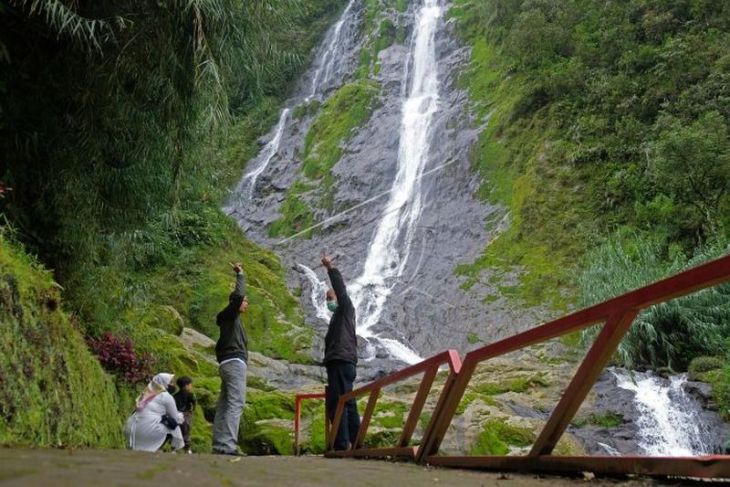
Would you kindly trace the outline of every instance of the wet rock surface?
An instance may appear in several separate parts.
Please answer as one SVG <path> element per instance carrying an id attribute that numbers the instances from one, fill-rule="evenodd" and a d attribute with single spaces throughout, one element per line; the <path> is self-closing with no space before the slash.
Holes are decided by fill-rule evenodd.
<path id="1" fill-rule="evenodd" d="M 394 283 L 379 322 L 372 331 L 401 341 L 424 357 L 447 348 L 467 349 L 474 346 L 465 339 L 471 332 L 487 343 L 535 324 L 545 315 L 541 310 L 514 309 L 501 299 L 485 305 L 482 298 L 493 290 L 480 283 L 467 292 L 459 287 L 465 279 L 454 274 L 457 265 L 474 261 L 494 234 L 485 229 L 485 220 L 502 220 L 504 209 L 475 199 L 480 179 L 470 170 L 469 152 L 480 130 L 480 123 L 471 116 L 466 92 L 457 88 L 457 75 L 468 61 L 469 51 L 457 44 L 450 21 L 443 20 L 437 34 L 436 47 L 441 87 L 438 112 L 434 116 L 429 156 L 425 171 L 436 170 L 422 179 L 423 210 L 414 235 L 405 271 L 400 279 Z M 360 275 L 371 240 L 388 199 L 386 195 L 330 222 L 309 239 L 295 238 L 282 245 L 268 237 L 267 226 L 279 217 L 279 208 L 287 188 L 299 177 L 304 140 L 314 115 L 291 119 L 284 132 L 279 150 L 259 180 L 253 200 L 239 201 L 233 198 L 230 211 L 250 238 L 277 251 L 292 271 L 287 275 L 291 289 L 300 288 L 308 323 L 323 338 L 328 323 L 318 317 L 309 297 L 311 289 L 309 279 L 295 270 L 298 263 L 316 267 L 322 250 L 337 255 L 336 263 L 349 282 Z M 397 169 L 402 102 L 408 85 L 409 42 L 408 38 L 403 45 L 396 43 L 380 52 L 378 58 L 380 69 L 374 78 L 380 85 L 377 107 L 367 123 L 355 131 L 343 146 L 343 156 L 331 171 L 336 180 L 332 210 L 318 208 L 318 189 L 304 195 L 321 221 L 389 190 Z M 318 97 L 324 100 L 328 91 L 351 80 L 359 49 L 368 42 L 367 35 L 352 35 L 343 40 L 343 62 L 332 82 Z M 384 350 L 376 349 L 373 364 L 361 364 L 369 377 L 403 364 L 387 359 Z M 316 65 L 304 79 L 290 106 L 303 103 Z M 414 15 L 412 5 L 409 12 L 400 16 L 406 23 L 406 32 L 413 31 Z M 355 4 L 353 21 L 356 25 L 362 15 Z M 312 358 L 321 359 L 321 348 L 315 347 Z M 320 279 L 327 279 L 322 268 L 316 270 Z"/>
<path id="2" fill-rule="evenodd" d="M 606 454 L 612 450 L 623 455 L 641 455 L 646 453 L 640 446 L 641 436 L 639 424 L 642 414 L 636 403 L 636 393 L 619 387 L 617 375 L 613 372 L 622 369 L 609 369 L 602 373 L 592 390 L 592 399 L 583 413 L 604 414 L 610 412 L 619 415 L 622 419 L 616 426 L 604 427 L 588 424 L 580 428 L 572 428 L 571 431 L 582 440 L 590 454 Z M 689 396 L 680 395 L 670 389 L 669 399 L 684 411 L 690 411 L 689 416 L 702 430 L 702 445 L 694 445 L 699 449 L 703 449 L 705 454 L 718 452 L 721 446 L 730 436 L 730 429 L 717 413 L 707 408 L 707 403 L 703 402 L 711 397 L 710 386 L 702 383 L 687 381 L 682 386 Z M 662 387 L 669 387 L 670 379 L 656 376 Z M 677 421 L 684 420 L 677 417 Z"/>

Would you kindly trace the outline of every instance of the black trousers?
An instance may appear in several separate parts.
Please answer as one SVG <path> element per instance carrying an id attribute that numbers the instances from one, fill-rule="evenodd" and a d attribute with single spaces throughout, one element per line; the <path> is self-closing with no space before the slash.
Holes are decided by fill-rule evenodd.
<path id="1" fill-rule="evenodd" d="M 325 364 L 326 365 L 328 384 L 326 402 L 326 406 L 328 417 L 333 421 L 340 396 L 353 390 L 353 383 L 356 377 L 356 365 L 350 362 L 340 361 L 332 361 Z M 350 443 L 354 443 L 360 426 L 360 418 L 357 409 L 357 403 L 355 399 L 351 399 L 346 403 L 334 445 L 335 450 L 345 450 L 349 447 Z"/>

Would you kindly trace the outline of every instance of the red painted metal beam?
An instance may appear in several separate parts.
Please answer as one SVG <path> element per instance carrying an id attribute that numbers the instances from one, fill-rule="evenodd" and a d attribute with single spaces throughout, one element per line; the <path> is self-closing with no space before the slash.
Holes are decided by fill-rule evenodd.
<path id="1" fill-rule="evenodd" d="M 370 383 L 341 396 L 338 401 L 331 428 L 326 441 L 328 452 L 334 449 L 334 443 L 342 418 L 346 402 L 368 393 L 379 392 L 382 388 L 419 374 L 424 374 L 421 381 L 422 383 L 430 377 L 431 384 L 440 366 L 448 364 L 450 371 L 450 378 L 456 375 L 461 367 L 461 360 L 456 350 L 448 350 L 423 361 Z M 362 444 L 375 404 L 371 395 L 355 444 L 355 450 Z M 421 411 L 428 395 L 428 391 L 417 394 L 410 411 Z M 404 432 L 401 436 L 401 442 L 407 433 L 408 441 L 419 416 L 409 415 L 409 419 L 404 426 Z M 419 390 L 424 390 L 422 385 Z M 443 396 L 446 391 L 441 391 Z"/>
<path id="2" fill-rule="evenodd" d="M 427 458 L 427 463 L 435 466 L 505 471 L 563 474 L 575 474 L 586 471 L 602 475 L 618 475 L 635 474 L 639 475 L 714 478 L 730 478 L 730 456 L 723 455 L 696 457 L 637 457 L 591 456 L 579 457 L 546 455 L 537 457 L 521 456 L 462 456 L 458 457 L 434 456 Z"/>
<path id="3" fill-rule="evenodd" d="M 332 458 L 377 458 L 381 459 L 390 458 L 397 458 L 407 460 L 412 460 L 415 456 L 416 447 L 388 447 L 384 448 L 364 448 L 352 450 L 338 451 L 329 451 L 325 453 L 325 457 Z"/>
<path id="4" fill-rule="evenodd" d="M 354 449 L 359 449 L 362 445 L 374 411 L 375 406 L 380 395 L 380 389 L 375 389 L 370 392 L 370 396 L 366 408 L 362 417 L 359 430 L 353 446 Z"/>
<path id="5" fill-rule="evenodd" d="M 649 285 L 526 331 L 470 352 L 465 357 L 448 398 L 436 408 L 438 413 L 433 430 L 424 438 L 418 460 L 421 464 L 426 456 L 436 454 L 478 363 L 499 356 L 576 331 L 583 329 L 606 320 L 611 316 L 622 311 L 638 311 L 651 305 L 691 293 L 730 280 L 730 254 Z"/>
<path id="6" fill-rule="evenodd" d="M 545 426 L 530 451 L 530 456 L 546 455 L 551 453 L 572 419 L 589 393 L 598 377 L 602 372 L 637 315 L 638 311 L 630 310 L 611 317 L 607 322 L 593 344 L 551 415 Z"/>
<path id="7" fill-rule="evenodd" d="M 294 429 L 294 452 L 297 457 L 300 453 L 299 437 L 300 437 L 301 404 L 302 400 L 309 399 L 324 399 L 326 395 L 323 393 L 301 393 L 295 395 L 295 406 Z M 328 420 L 326 410 L 325 412 L 325 438 L 328 438 L 327 432 L 329 428 L 328 425 Z"/>
<path id="8" fill-rule="evenodd" d="M 425 372 L 418 391 L 415 397 L 410 411 L 404 426 L 399 442 L 399 446 L 404 447 L 408 446 L 418 421 L 421 415 L 426 400 L 431 389 L 438 370 L 439 369 L 435 367 Z"/>

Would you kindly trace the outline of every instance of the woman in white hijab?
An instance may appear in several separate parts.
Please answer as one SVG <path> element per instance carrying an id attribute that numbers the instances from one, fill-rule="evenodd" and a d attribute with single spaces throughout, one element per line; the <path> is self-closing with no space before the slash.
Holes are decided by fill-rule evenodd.
<path id="1" fill-rule="evenodd" d="M 171 416 L 178 424 L 183 422 L 183 415 L 178 411 L 173 397 L 167 392 L 167 388 L 174 378 L 174 374 L 160 373 L 155 376 L 147 386 L 142 395 L 137 398 L 135 411 L 126 422 L 125 431 L 129 447 L 135 450 L 155 452 L 164 444 L 168 434 L 172 437 L 172 447 L 177 450 L 183 447 L 184 443 L 180 427 L 170 428 L 162 422 L 163 415 Z"/>

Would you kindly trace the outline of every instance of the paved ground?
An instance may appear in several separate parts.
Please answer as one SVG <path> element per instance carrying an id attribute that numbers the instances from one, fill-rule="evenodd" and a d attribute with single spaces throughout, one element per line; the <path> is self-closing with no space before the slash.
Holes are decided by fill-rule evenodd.
<path id="1" fill-rule="evenodd" d="M 111 486 L 168 486 L 173 487 L 194 486 L 198 487 L 215 486 L 335 486 L 350 487 L 354 486 L 403 487 L 450 486 L 551 487 L 574 486 L 629 486 L 633 487 L 657 485 L 649 480 L 633 480 L 629 481 L 568 479 L 559 477 L 539 477 L 532 475 L 506 475 L 456 470 L 427 468 L 409 464 L 370 460 L 325 459 L 321 457 L 251 457 L 235 458 L 207 455 L 187 455 L 167 453 L 140 453 L 128 451 L 79 450 L 44 450 L 0 449 L 0 486 L 41 486 L 45 487 L 98 485 Z"/>

